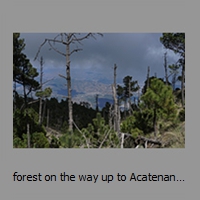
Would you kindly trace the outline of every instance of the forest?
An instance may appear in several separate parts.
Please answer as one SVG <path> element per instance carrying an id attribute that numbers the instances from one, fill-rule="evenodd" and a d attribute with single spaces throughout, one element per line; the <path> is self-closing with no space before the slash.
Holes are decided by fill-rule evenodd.
<path id="1" fill-rule="evenodd" d="M 146 78 L 143 88 L 140 88 L 137 80 L 133 80 L 133 77 L 128 75 L 123 78 L 123 84 L 118 84 L 116 80 L 118 64 L 113 64 L 113 82 L 110 86 L 112 89 L 113 103 L 106 102 L 103 108 L 99 108 L 98 103 L 98 95 L 96 95 L 96 105 L 94 109 L 87 101 L 73 102 L 71 81 L 73 78 L 71 74 L 71 55 L 80 51 L 78 47 L 72 50 L 70 47 L 73 43 L 79 43 L 85 40 L 103 36 L 103 34 L 97 33 L 90 33 L 83 35 L 76 33 L 60 33 L 57 37 L 50 39 L 46 39 L 38 48 L 35 59 L 39 59 L 40 63 L 40 70 L 34 68 L 29 59 L 24 52 L 26 45 L 25 40 L 21 38 L 20 33 L 13 33 L 13 148 L 89 148 L 93 149 L 100 148 L 185 148 L 185 33 L 163 33 L 159 39 L 161 44 L 167 49 L 173 51 L 179 58 L 174 64 L 168 65 L 166 59 L 166 54 L 164 61 L 164 78 L 150 75 L 150 67 L 147 67 L 146 74 Z M 65 79 L 66 83 L 66 98 L 60 101 L 52 95 L 52 87 L 45 87 L 43 68 L 44 62 L 42 55 L 40 57 L 40 52 L 44 45 L 49 45 L 52 50 L 66 58 L 66 64 L 65 75 L 59 75 L 61 79 Z M 66 52 L 60 52 L 55 46 L 55 42 L 65 46 Z M 175 87 L 177 82 L 181 84 L 180 88 Z M 22 91 L 18 91 L 18 85 L 22 87 Z M 135 98 L 140 89 L 142 92 Z M 124 105 L 123 110 L 119 105 Z"/>

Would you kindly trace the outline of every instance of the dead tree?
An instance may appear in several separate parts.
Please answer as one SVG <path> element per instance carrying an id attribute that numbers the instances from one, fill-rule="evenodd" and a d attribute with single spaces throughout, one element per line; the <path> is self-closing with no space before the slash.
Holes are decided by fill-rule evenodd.
<path id="1" fill-rule="evenodd" d="M 45 102 L 43 109 L 42 108 L 43 101 L 44 97 L 48 98 L 51 94 L 52 90 L 49 88 L 45 88 L 45 90 L 43 90 L 43 85 L 53 79 L 53 78 L 44 82 L 43 81 L 43 69 L 44 61 L 42 56 L 40 59 L 40 82 L 39 91 L 37 91 L 35 95 L 38 97 L 39 97 L 39 124 L 41 125 L 43 121 L 45 113 L 45 108 L 46 104 Z M 45 100 L 46 103 L 46 99 Z"/>
<path id="2" fill-rule="evenodd" d="M 119 115 L 119 111 L 117 99 L 116 94 L 116 71 L 117 67 L 115 63 L 114 68 L 114 82 L 112 86 L 113 93 L 114 105 L 114 130 L 117 131 L 119 137 L 120 128 L 120 124 L 119 119 L 120 121 Z"/>
<path id="3" fill-rule="evenodd" d="M 164 55 L 164 65 L 165 73 L 166 85 L 168 85 L 168 77 L 167 64 L 167 52 L 165 52 Z"/>
<path id="4" fill-rule="evenodd" d="M 43 84 L 42 80 L 43 76 L 43 66 L 44 64 L 43 57 L 41 57 L 40 62 L 40 90 L 42 93 L 42 88 Z M 42 101 L 43 99 L 41 95 L 39 98 L 40 102 L 39 107 L 39 124 L 41 124 L 42 120 Z"/>
<path id="5" fill-rule="evenodd" d="M 66 76 L 60 75 L 62 77 L 67 81 L 68 100 L 69 120 L 69 130 L 72 134 L 73 130 L 73 108 L 72 106 L 71 83 L 70 66 L 71 62 L 70 58 L 73 53 L 83 50 L 77 47 L 75 49 L 71 50 L 70 48 L 72 44 L 82 44 L 81 41 L 90 37 L 91 37 L 95 38 L 95 34 L 91 33 L 86 34 L 72 33 L 59 33 L 55 38 L 51 39 L 45 39 L 45 40 L 40 46 L 35 59 L 37 58 L 43 45 L 46 43 L 48 43 L 51 49 L 52 49 L 56 52 L 65 57 L 66 61 Z M 66 51 L 64 52 L 61 51 L 56 48 L 56 44 L 60 44 L 65 46 L 66 47 Z M 103 36 L 102 34 L 98 33 L 99 35 Z"/>
<path id="6" fill-rule="evenodd" d="M 123 139 L 121 143 L 121 148 L 123 148 L 123 142 L 128 139 L 130 139 L 134 141 L 133 143 L 133 147 L 137 149 L 138 148 L 141 146 L 144 148 L 162 148 L 163 144 L 160 140 L 157 139 L 147 138 L 139 135 L 137 138 L 133 138 L 133 136 L 129 133 L 123 133 L 121 132 L 122 137 Z"/>

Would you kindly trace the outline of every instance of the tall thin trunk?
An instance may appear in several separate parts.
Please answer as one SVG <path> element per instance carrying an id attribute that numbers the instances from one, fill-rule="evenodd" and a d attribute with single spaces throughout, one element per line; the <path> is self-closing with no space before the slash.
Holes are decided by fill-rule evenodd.
<path id="1" fill-rule="evenodd" d="M 46 101 L 47 99 L 44 100 L 43 108 L 43 112 L 41 122 L 42 123 L 44 119 L 46 111 Z"/>
<path id="2" fill-rule="evenodd" d="M 112 106 L 110 104 L 109 111 L 109 125 L 111 128 L 112 124 Z"/>
<path id="3" fill-rule="evenodd" d="M 157 135 L 157 115 L 156 108 L 154 108 L 154 114 L 153 121 L 154 133 L 155 138 Z"/>
<path id="4" fill-rule="evenodd" d="M 40 90 L 42 93 L 42 88 L 43 82 L 42 84 L 43 72 L 43 66 L 44 62 L 43 61 L 43 57 L 41 57 L 40 62 Z M 43 101 L 42 96 L 39 97 L 40 100 L 39 103 L 40 101 L 39 106 L 39 123 L 41 126 L 42 120 L 42 99 Z"/>
<path id="5" fill-rule="evenodd" d="M 119 123 L 118 107 L 117 99 L 116 94 L 116 71 L 117 67 L 115 63 L 114 68 L 114 77 L 113 90 L 114 106 L 114 130 L 117 131 L 119 137 L 120 128 L 119 125 L 120 121 Z"/>
<path id="6" fill-rule="evenodd" d="M 29 124 L 27 124 L 27 148 L 30 148 L 30 135 Z"/>
<path id="7" fill-rule="evenodd" d="M 70 47 L 69 42 L 66 46 L 66 67 L 67 83 L 68 95 L 68 99 L 69 115 L 69 130 L 72 134 L 73 130 L 73 109 L 72 104 L 71 89 L 71 83 L 70 68 Z M 69 38 L 71 36 L 68 36 L 68 40 Z"/>
<path id="8" fill-rule="evenodd" d="M 165 52 L 164 55 L 164 65 L 165 73 L 166 85 L 168 85 L 168 77 L 167 64 L 167 52 Z"/>
<path id="9" fill-rule="evenodd" d="M 39 104 L 40 102 L 39 107 L 39 123 L 41 126 L 42 120 L 42 97 L 40 97 L 40 99 Z"/>
<path id="10" fill-rule="evenodd" d="M 131 115 L 132 110 L 133 112 L 131 105 L 131 97 L 130 99 L 131 95 L 131 89 L 130 78 L 129 80 L 129 98 L 128 102 L 129 106 L 129 115 Z"/>

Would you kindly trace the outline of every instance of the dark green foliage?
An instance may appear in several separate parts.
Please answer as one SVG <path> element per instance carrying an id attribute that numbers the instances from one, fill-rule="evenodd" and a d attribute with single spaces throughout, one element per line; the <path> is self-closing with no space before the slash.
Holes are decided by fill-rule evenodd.
<path id="1" fill-rule="evenodd" d="M 107 101 L 104 107 L 103 107 L 101 112 L 106 124 L 109 124 L 109 119 L 111 116 L 110 112 L 111 104 L 108 102 Z"/>
<path id="2" fill-rule="evenodd" d="M 179 112 L 179 116 L 178 116 L 180 121 L 183 122 L 185 121 L 185 109 L 183 109 Z"/>
<path id="3" fill-rule="evenodd" d="M 180 55 L 180 57 L 177 63 L 182 69 L 181 76 L 179 76 L 179 80 L 181 81 L 181 99 L 182 107 L 186 106 L 185 105 L 185 84 L 184 86 L 185 82 L 185 33 L 163 33 L 163 35 L 160 39 L 161 43 L 165 46 L 165 48 L 172 50 L 175 53 Z"/>
<path id="4" fill-rule="evenodd" d="M 132 115 L 132 116 L 127 117 L 121 124 L 121 130 L 122 132 L 131 134 L 133 139 L 135 139 L 139 136 L 137 135 L 143 135 L 143 131 L 141 130 L 135 125 L 137 125 L 136 121 L 137 123 L 136 117 Z"/>
<path id="5" fill-rule="evenodd" d="M 33 145 L 30 145 L 34 148 L 49 148 L 49 143 L 43 132 L 36 132 L 32 134 L 31 140 L 31 144 Z"/>
<path id="6" fill-rule="evenodd" d="M 137 125 L 137 120 L 135 116 L 133 115 L 126 118 L 126 119 L 122 121 L 121 126 L 121 130 L 123 133 L 127 133 L 131 135 L 129 136 L 125 136 L 124 143 L 123 147 L 126 148 L 133 148 L 135 143 L 135 141 L 138 137 L 139 136 L 144 135 L 143 131 L 138 128 Z"/>
<path id="7" fill-rule="evenodd" d="M 142 106 L 146 107 L 150 109 L 156 108 L 160 113 L 164 118 L 164 116 L 169 118 L 170 116 L 173 117 L 176 113 L 176 108 L 174 100 L 175 100 L 173 94 L 172 88 L 170 86 L 166 86 L 161 80 L 157 79 L 152 79 L 150 83 L 150 87 L 148 88 L 146 93 L 143 96 L 142 94 L 141 100 L 143 101 Z"/>
<path id="8" fill-rule="evenodd" d="M 74 121 L 79 128 L 80 129 L 85 128 L 83 127 L 87 127 L 88 123 L 90 123 L 93 121 L 91 120 L 95 118 L 97 111 L 93 109 L 87 106 L 79 104 L 74 103 L 73 106 L 73 117 Z"/>
<path id="9" fill-rule="evenodd" d="M 164 83 L 165 84 L 167 83 L 161 78 L 157 78 L 154 76 L 153 76 L 149 78 L 149 88 L 153 79 L 158 79 Z M 142 94 L 145 94 L 147 90 L 147 79 L 144 83 L 144 85 L 142 89 Z M 168 82 L 168 85 L 171 86 L 171 84 L 172 83 Z"/>
<path id="10" fill-rule="evenodd" d="M 85 136 L 87 139 L 90 148 L 115 148 L 119 147 L 119 140 L 117 136 L 116 132 L 114 132 L 112 128 L 105 124 L 105 120 L 102 117 L 100 113 L 97 113 L 96 117 L 97 118 L 93 119 L 93 124 L 89 123 L 87 128 L 83 128 L 82 131 L 82 132 Z M 86 144 L 85 147 L 87 147 Z"/>
<path id="11" fill-rule="evenodd" d="M 20 33 L 13 33 L 13 78 L 14 86 L 13 91 L 14 89 L 13 104 L 13 143 L 14 147 L 26 147 L 27 140 L 25 138 L 27 131 L 27 125 L 29 125 L 29 131 L 32 138 L 34 132 L 41 132 L 45 133 L 43 128 L 37 124 L 38 119 L 38 115 L 36 111 L 28 105 L 32 102 L 28 101 L 31 99 L 27 96 L 33 91 L 35 91 L 39 88 L 39 84 L 35 79 L 38 75 L 36 68 L 33 68 L 29 60 L 23 52 L 25 45 L 24 40 L 20 38 Z M 23 89 L 23 97 L 19 96 L 16 90 L 16 84 L 22 85 Z"/>
<path id="12" fill-rule="evenodd" d="M 131 99 L 130 99 L 133 95 L 133 93 L 138 91 L 139 90 L 139 86 L 137 81 L 132 81 L 132 77 L 130 76 L 125 76 L 123 80 L 124 86 L 117 85 L 117 90 L 116 88 L 117 92 L 118 100 L 118 105 L 120 105 L 123 100 L 124 102 L 124 113 L 120 116 L 124 117 L 125 116 L 126 118 L 126 114 L 127 110 L 129 110 L 129 115 L 130 113 L 130 109 L 128 109 L 131 105 Z"/>
<path id="13" fill-rule="evenodd" d="M 50 148 L 59 148 L 61 145 L 60 140 L 58 139 L 54 136 L 52 136 L 51 141 L 49 145 Z"/>
<path id="14" fill-rule="evenodd" d="M 51 96 L 52 90 L 49 86 L 48 88 L 45 88 L 44 91 L 38 91 L 34 94 L 38 97 L 47 98 Z"/>
<path id="15" fill-rule="evenodd" d="M 72 132 L 74 133 L 72 135 L 69 131 L 65 131 L 67 132 L 63 134 L 59 139 L 59 141 L 60 147 L 65 148 L 79 148 L 84 147 L 84 141 L 81 134 L 76 130 Z"/>
<path id="16" fill-rule="evenodd" d="M 27 148 L 27 136 L 28 135 L 24 134 L 23 133 L 22 138 L 17 137 L 19 136 L 14 135 L 13 142 L 13 148 Z"/>
<path id="17" fill-rule="evenodd" d="M 68 100 L 61 100 L 61 102 L 57 102 L 59 101 L 55 98 L 50 98 L 52 99 L 47 99 L 47 101 L 46 105 L 50 112 L 49 117 L 49 126 L 63 132 L 63 129 L 68 129 L 68 118 L 69 120 L 68 111 Z M 86 104 L 83 105 L 82 103 L 78 104 L 77 103 L 73 103 L 73 117 L 74 121 L 79 128 L 80 129 L 87 127 L 88 123 L 91 123 L 93 118 L 95 118 L 96 114 L 96 111 L 93 109 L 87 106 L 85 106 Z M 46 115 L 48 113 L 45 113 L 45 117 Z"/>
<path id="18" fill-rule="evenodd" d="M 163 120 L 167 121 L 171 120 L 175 120 L 177 112 L 177 108 L 175 104 L 175 101 L 172 89 L 171 87 L 164 84 L 163 81 L 159 80 L 160 79 L 153 78 L 150 82 L 150 86 L 147 90 L 145 94 L 142 95 L 141 99 L 142 103 L 140 105 L 144 113 L 140 113 L 140 117 L 146 116 L 145 119 L 146 117 L 145 123 L 149 123 L 149 119 L 152 124 L 152 129 L 153 127 L 156 135 L 156 130 L 158 126 L 157 122 L 162 119 Z"/>
<path id="19" fill-rule="evenodd" d="M 20 34 L 18 33 L 13 33 L 13 82 L 16 83 L 23 85 L 24 89 L 24 95 L 28 95 L 30 92 L 39 88 L 39 84 L 34 78 L 38 76 L 38 73 L 36 68 L 33 68 L 29 60 L 26 56 L 22 51 L 24 50 L 25 46 L 24 39 L 20 39 Z M 25 89 L 29 90 L 25 93 Z"/>
<path id="20" fill-rule="evenodd" d="M 32 134 L 31 135 L 30 139 L 31 143 L 31 148 L 49 148 L 49 143 L 44 133 L 42 132 L 36 132 Z M 21 138 L 15 135 L 14 134 L 13 143 L 13 147 L 16 148 L 27 148 L 27 134 L 22 134 L 22 137 Z"/>
<path id="21" fill-rule="evenodd" d="M 161 43 L 165 46 L 165 48 L 169 49 L 175 52 L 176 53 L 180 54 L 181 56 L 185 56 L 185 33 L 163 33 L 163 35 L 160 39 Z"/>
<path id="22" fill-rule="evenodd" d="M 119 99 L 123 101 L 126 101 L 129 97 L 133 96 L 133 92 L 134 92 L 138 91 L 139 87 L 137 84 L 139 82 L 135 81 L 132 81 L 132 77 L 130 76 L 125 76 L 123 80 L 124 86 L 117 85 L 117 94 Z"/>
<path id="23" fill-rule="evenodd" d="M 136 119 L 135 126 L 141 130 L 142 130 L 144 134 L 148 134 L 152 132 L 154 130 L 153 127 L 153 110 L 151 109 L 143 109 L 142 112 L 138 112 L 140 111 L 134 113 L 134 115 Z"/>
<path id="24" fill-rule="evenodd" d="M 22 135 L 26 133 L 27 131 L 27 124 L 31 125 L 30 126 L 30 131 L 31 133 L 36 132 L 41 132 L 45 133 L 45 131 L 43 127 L 39 125 L 38 124 L 38 113 L 32 108 L 28 108 L 25 110 L 16 109 L 13 114 L 13 131 L 14 135 L 19 136 L 17 137 L 22 138 Z"/>

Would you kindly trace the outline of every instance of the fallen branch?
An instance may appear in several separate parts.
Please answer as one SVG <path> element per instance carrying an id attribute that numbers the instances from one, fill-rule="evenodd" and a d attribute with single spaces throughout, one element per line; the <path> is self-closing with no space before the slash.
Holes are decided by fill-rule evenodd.
<path id="1" fill-rule="evenodd" d="M 148 144 L 150 143 L 152 148 L 153 145 L 157 145 L 162 146 L 162 142 L 159 141 L 154 139 L 150 139 L 142 136 L 138 136 L 135 140 L 135 144 L 136 148 L 139 148 L 139 145 L 143 145 L 145 147 L 143 148 L 148 148 L 148 147 L 147 143 Z M 126 136 L 126 140 L 128 137 L 134 138 L 133 137 L 132 135 L 128 133 L 124 133 L 120 132 L 121 136 Z"/>

